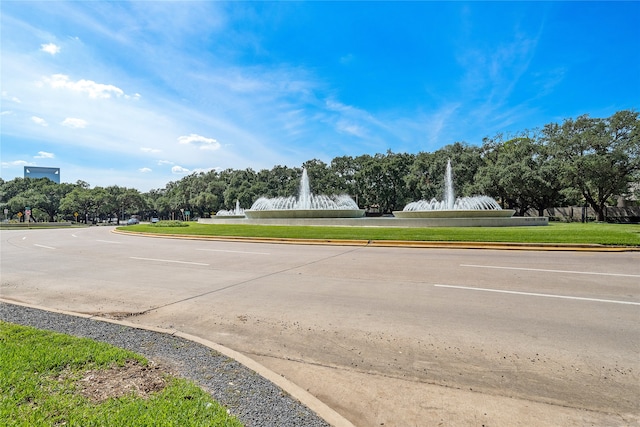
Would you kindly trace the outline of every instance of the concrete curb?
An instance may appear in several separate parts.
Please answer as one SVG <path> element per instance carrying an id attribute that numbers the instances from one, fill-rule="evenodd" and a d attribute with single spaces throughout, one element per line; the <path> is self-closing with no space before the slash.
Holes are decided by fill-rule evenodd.
<path id="1" fill-rule="evenodd" d="M 46 311 L 54 313 L 110 323 L 131 328 L 176 336 L 205 346 L 243 365 L 276 385 L 334 427 L 355 427 L 352 423 L 320 400 L 308 392 L 284 377 L 272 371 L 250 358 L 236 351 L 205 339 L 173 329 L 167 329 L 133 323 L 121 320 L 109 319 L 87 314 L 72 312 L 36 305 L 24 303 L 0 297 L 0 301 L 9 304 Z"/>
<path id="2" fill-rule="evenodd" d="M 213 236 L 170 234 L 159 234 L 113 229 L 111 233 L 133 235 L 142 237 L 180 239 L 240 242 L 286 244 L 325 245 L 356 246 L 389 247 L 422 248 L 457 249 L 519 250 L 538 251 L 579 251 L 602 252 L 640 252 L 640 247 L 616 246 L 609 246 L 594 244 L 571 244 L 537 243 L 495 242 L 457 242 L 423 241 L 373 240 L 311 239 L 246 237 L 234 236 Z"/>

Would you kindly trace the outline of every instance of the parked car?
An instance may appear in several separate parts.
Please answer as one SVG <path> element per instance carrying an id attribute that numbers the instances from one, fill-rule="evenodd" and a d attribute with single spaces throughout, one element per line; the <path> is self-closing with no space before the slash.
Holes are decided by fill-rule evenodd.
<path id="1" fill-rule="evenodd" d="M 141 222 L 136 218 L 132 218 L 127 221 L 127 225 L 133 225 L 138 224 Z"/>
<path id="2" fill-rule="evenodd" d="M 155 223 L 159 222 L 159 219 L 155 217 L 151 218 L 151 223 L 155 224 Z"/>

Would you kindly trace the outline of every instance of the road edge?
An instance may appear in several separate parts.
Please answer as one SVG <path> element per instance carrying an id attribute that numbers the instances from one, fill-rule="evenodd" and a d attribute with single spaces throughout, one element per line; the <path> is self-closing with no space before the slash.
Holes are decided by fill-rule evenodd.
<path id="1" fill-rule="evenodd" d="M 495 242 L 463 242 L 441 241 L 410 241 L 388 240 L 364 240 L 281 238 L 232 236 L 212 236 L 177 234 L 162 234 L 114 229 L 110 231 L 115 234 L 132 235 L 142 237 L 176 239 L 222 241 L 256 243 L 289 244 L 323 245 L 358 246 L 385 247 L 426 248 L 453 249 L 474 249 L 507 250 L 552 251 L 578 251 L 601 252 L 640 252 L 640 247 L 622 246 L 609 246 L 594 244 L 573 244 L 539 243 Z"/>
<path id="2" fill-rule="evenodd" d="M 110 319 L 88 314 L 73 312 L 7 299 L 0 297 L 0 302 L 59 314 L 109 323 L 131 328 L 170 335 L 191 341 L 209 348 L 237 362 L 271 382 L 300 402 L 329 424 L 335 427 L 355 427 L 352 423 L 319 399 L 293 382 L 269 369 L 252 359 L 236 351 L 214 342 L 174 329 L 166 329 L 153 326 L 132 323 L 122 320 Z"/>

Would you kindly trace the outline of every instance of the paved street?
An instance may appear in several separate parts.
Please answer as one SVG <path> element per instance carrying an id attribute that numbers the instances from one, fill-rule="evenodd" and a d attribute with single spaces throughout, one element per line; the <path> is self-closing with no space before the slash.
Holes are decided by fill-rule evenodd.
<path id="1" fill-rule="evenodd" d="M 243 353 L 309 391 L 358 426 L 495 425 L 640 425 L 640 253 L 558 252 L 396 248 L 353 246 L 296 245 L 152 238 L 113 234 L 108 226 L 83 229 L 21 230 L 1 231 L 1 298 L 75 312 L 96 314 L 141 324 L 175 329 L 207 339 Z"/>

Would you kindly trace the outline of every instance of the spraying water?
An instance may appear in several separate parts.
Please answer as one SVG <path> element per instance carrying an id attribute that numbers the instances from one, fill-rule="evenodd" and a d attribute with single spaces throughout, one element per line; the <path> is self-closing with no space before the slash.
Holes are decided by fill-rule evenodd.
<path id="1" fill-rule="evenodd" d="M 445 189 L 444 200 L 446 208 L 450 210 L 454 209 L 455 203 L 455 195 L 453 185 L 453 175 L 452 171 L 451 162 L 449 158 L 448 160 L 445 173 Z"/>
<path id="2" fill-rule="evenodd" d="M 356 210 L 360 209 L 350 196 L 346 195 L 329 196 L 323 195 L 315 195 L 311 192 L 309 180 L 306 168 L 303 169 L 299 190 L 299 194 L 297 198 L 293 196 L 285 197 L 268 198 L 262 197 L 255 201 L 250 210 L 255 211 L 284 210 Z"/>
<path id="3" fill-rule="evenodd" d="M 411 202 L 404 207 L 403 211 L 409 211 L 464 210 L 501 210 L 500 205 L 492 198 L 488 196 L 479 196 L 456 198 L 453 186 L 453 176 L 450 158 L 447 163 L 445 174 L 445 189 L 443 201 L 439 201 L 435 198 L 430 200 L 422 200 L 415 202 Z"/>
<path id="4" fill-rule="evenodd" d="M 216 213 L 216 216 L 243 216 L 244 214 L 244 210 L 240 206 L 239 200 L 236 200 L 235 207 L 235 209 L 229 210 L 221 210 Z"/>

